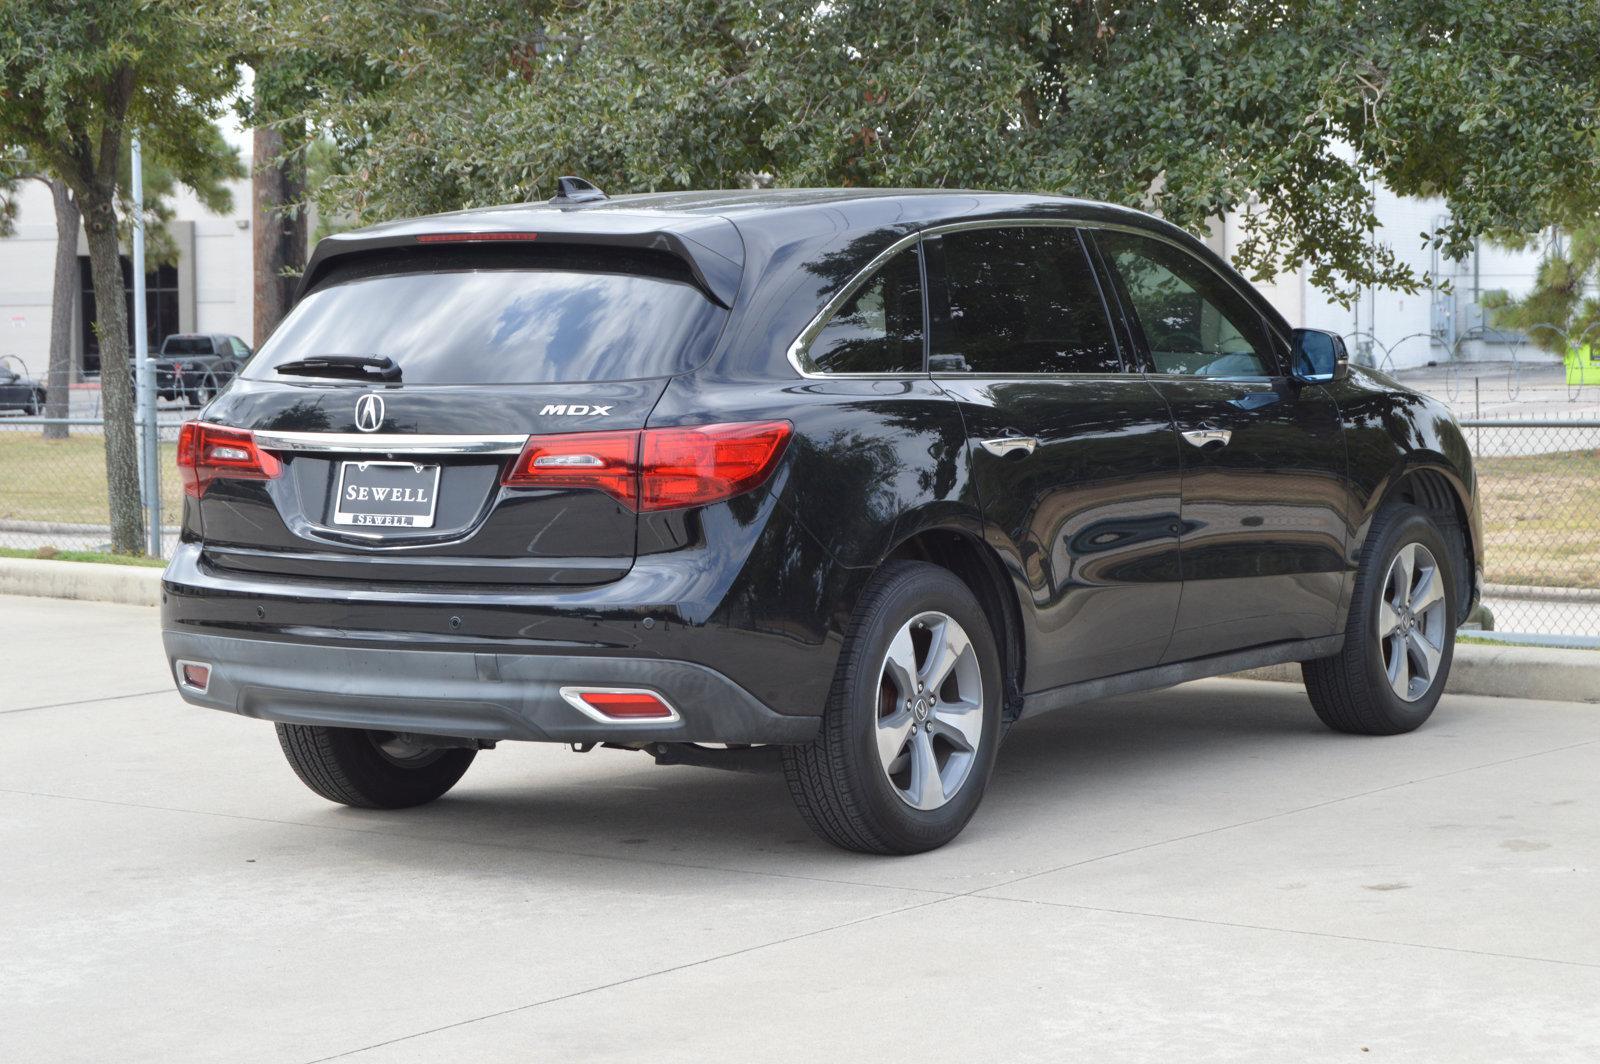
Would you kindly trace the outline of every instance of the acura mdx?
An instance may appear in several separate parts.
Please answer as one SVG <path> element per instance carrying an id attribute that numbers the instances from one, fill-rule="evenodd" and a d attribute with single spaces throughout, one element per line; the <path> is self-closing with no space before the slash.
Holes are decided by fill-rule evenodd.
<path id="1" fill-rule="evenodd" d="M 1021 719 L 1094 699 L 1269 664 L 1301 662 L 1312 709 L 1334 730 L 1370 735 L 1409 732 L 1433 712 L 1450 669 L 1454 634 L 1478 594 L 1481 543 L 1470 452 L 1445 406 L 1348 361 L 1337 335 L 1292 327 L 1220 258 L 1180 229 L 1133 210 L 1065 198 L 955 191 L 806 190 L 681 193 L 608 198 L 585 182 L 565 178 L 555 200 L 388 223 L 323 239 L 309 262 L 295 307 L 234 382 L 183 429 L 178 456 L 185 488 L 181 543 L 163 578 L 163 642 L 179 690 L 188 702 L 274 722 L 286 759 L 313 792 L 351 806 L 391 809 L 433 801 L 456 784 L 478 752 L 506 739 L 634 749 L 665 763 L 781 767 L 803 817 L 823 839 L 860 851 L 906 854 L 947 843 L 975 813 L 1006 732 Z"/>

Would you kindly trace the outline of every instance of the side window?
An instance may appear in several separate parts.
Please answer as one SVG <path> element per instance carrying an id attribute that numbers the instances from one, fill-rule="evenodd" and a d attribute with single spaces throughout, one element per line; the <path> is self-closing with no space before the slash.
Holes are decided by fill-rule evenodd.
<path id="1" fill-rule="evenodd" d="M 1095 237 L 1108 261 L 1115 267 L 1145 336 L 1157 373 L 1207 377 L 1269 376 L 1277 372 L 1271 338 L 1259 313 L 1235 290 L 1208 267 L 1183 250 L 1162 241 L 1121 232 L 1101 231 Z"/>
<path id="2" fill-rule="evenodd" d="M 833 373 L 921 373 L 923 369 L 923 308 L 919 249 L 915 245 L 895 255 L 834 314 L 815 337 L 808 350 L 809 359 L 818 371 Z"/>
<path id="3" fill-rule="evenodd" d="M 1081 374 L 1121 372 L 1122 366 L 1101 293 L 1079 236 L 1073 228 L 1055 226 L 1032 226 L 958 231 L 940 237 L 949 310 L 947 321 L 941 320 L 931 350 L 939 359 L 934 368 L 984 374 Z"/>

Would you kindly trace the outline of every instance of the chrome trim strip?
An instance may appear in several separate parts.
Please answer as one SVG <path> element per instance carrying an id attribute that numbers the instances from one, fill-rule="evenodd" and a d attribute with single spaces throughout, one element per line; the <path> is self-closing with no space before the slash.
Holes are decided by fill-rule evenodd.
<path id="1" fill-rule="evenodd" d="M 809 366 L 805 353 L 824 325 L 872 275 L 894 255 L 922 239 L 947 233 L 987 228 L 1057 227 L 1095 231 L 1104 230 L 1125 232 L 1163 242 L 1189 255 L 1252 304 L 1265 299 L 1257 293 L 1242 292 L 1235 282 L 1206 261 L 1195 257 L 1189 249 L 1166 234 L 1140 225 L 1098 220 L 1058 218 L 987 218 L 931 225 L 897 240 L 876 256 L 825 304 L 790 345 L 786 353 L 788 361 L 802 378 L 823 380 L 840 378 L 889 379 L 926 378 L 929 374 L 826 373 Z M 1263 316 L 1263 325 L 1276 333 L 1269 318 Z M 979 374 L 948 374 L 969 379 Z M 1057 376 L 1049 373 L 1029 376 Z M 1280 340 L 1288 340 L 1279 332 Z"/>
<path id="2" fill-rule="evenodd" d="M 389 454 L 519 454 L 526 445 L 528 434 L 511 435 L 371 434 L 303 432 L 256 430 L 254 434 L 257 445 L 268 450 L 321 453 L 359 452 Z"/>

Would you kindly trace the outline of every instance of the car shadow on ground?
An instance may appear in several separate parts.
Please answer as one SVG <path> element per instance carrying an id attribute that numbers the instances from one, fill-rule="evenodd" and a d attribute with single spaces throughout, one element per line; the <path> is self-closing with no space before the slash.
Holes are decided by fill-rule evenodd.
<path id="1" fill-rule="evenodd" d="M 1300 686 L 1288 684 L 1193 685 L 1088 704 L 1024 722 L 1007 735 L 983 808 L 954 846 L 981 845 L 996 829 L 1013 839 L 1036 828 L 1056 834 L 1091 816 L 1130 819 L 1187 802 L 1226 800 L 1225 792 L 1253 773 L 1281 775 L 1284 757 L 1317 760 L 1319 750 L 1343 762 L 1350 744 L 1370 741 L 1331 734 L 1317 721 Z M 559 747 L 509 743 L 484 754 L 454 791 L 429 807 L 393 813 L 326 808 L 318 818 L 341 826 L 512 848 L 748 865 L 752 855 L 810 850 L 836 853 L 810 833 L 793 807 L 781 771 L 749 773 L 680 766 L 656 766 L 646 754 L 602 749 L 576 756 Z"/>

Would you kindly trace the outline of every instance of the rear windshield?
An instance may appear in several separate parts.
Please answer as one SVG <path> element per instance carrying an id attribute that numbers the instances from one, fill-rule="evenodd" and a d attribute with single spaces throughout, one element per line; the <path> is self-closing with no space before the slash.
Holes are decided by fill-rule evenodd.
<path id="1" fill-rule="evenodd" d="M 708 355 L 726 314 L 697 287 L 680 260 L 662 254 L 522 245 L 492 248 L 421 248 L 343 261 L 294 307 L 242 373 L 245 378 L 308 381 L 318 378 L 277 374 L 276 365 L 318 355 L 386 356 L 399 365 L 405 384 L 555 383 L 665 376 L 696 368 Z"/>
<path id="2" fill-rule="evenodd" d="M 210 337 L 198 336 L 168 336 L 165 341 L 162 350 L 162 354 L 196 355 L 213 353 L 213 347 Z"/>

